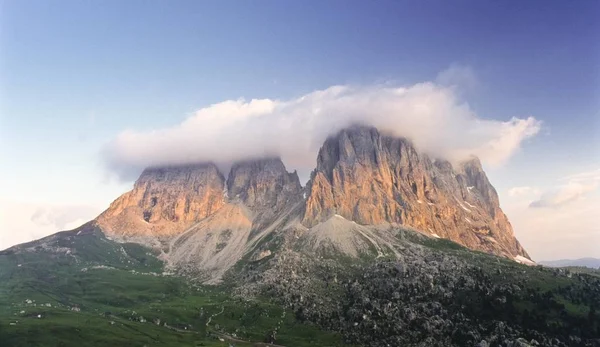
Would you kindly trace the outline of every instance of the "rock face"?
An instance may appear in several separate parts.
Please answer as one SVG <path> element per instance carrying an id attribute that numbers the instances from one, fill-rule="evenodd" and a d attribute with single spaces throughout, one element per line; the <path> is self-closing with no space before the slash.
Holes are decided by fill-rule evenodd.
<path id="1" fill-rule="evenodd" d="M 126 238 L 147 237 L 159 239 L 164 251 L 179 263 L 202 268 L 204 272 L 224 273 L 223 263 L 229 268 L 246 253 L 253 252 L 263 237 L 272 232 L 283 234 L 282 239 L 302 243 L 312 249 L 322 247 L 342 250 L 352 256 L 364 249 L 374 248 L 381 255 L 397 254 L 390 228 L 410 227 L 434 237 L 446 238 L 470 248 L 512 258 L 528 256 L 515 238 L 510 224 L 500 208 L 497 194 L 485 175 L 478 159 L 474 158 L 455 167 L 443 160 L 433 160 L 417 151 L 409 140 L 386 135 L 371 127 L 353 126 L 327 139 L 318 154 L 317 165 L 307 186 L 303 189 L 295 172 L 289 173 L 279 158 L 268 158 L 234 163 L 226 180 L 213 163 L 186 166 L 146 169 L 130 191 L 119 198 L 96 219 L 101 228 L 109 235 Z M 255 250 L 266 254 L 268 247 Z"/>
<path id="2" fill-rule="evenodd" d="M 296 173 L 288 173 L 279 158 L 268 158 L 234 163 L 226 181 L 214 164 L 210 163 L 188 166 L 181 166 L 146 169 L 136 182 L 132 191 L 126 193 L 113 202 L 110 207 L 97 218 L 97 223 L 105 233 L 118 239 L 144 243 L 160 249 L 162 259 L 179 270 L 188 272 L 208 283 L 217 283 L 225 272 L 230 268 L 263 237 L 284 222 L 292 213 L 291 209 L 295 206 L 296 215 L 302 200 L 302 188 Z"/>
<path id="3" fill-rule="evenodd" d="M 297 173 L 288 173 L 279 157 L 234 163 L 226 181 L 214 163 L 205 163 L 196 165 L 155 168 L 146 169 L 135 183 L 133 190 L 123 195 L 113 202 L 109 208 L 96 219 L 106 232 L 110 234 L 129 236 L 140 235 L 172 235 L 180 233 L 187 227 L 212 215 L 227 204 L 241 203 L 256 215 L 272 215 L 283 210 L 286 206 L 301 199 L 301 187 Z"/>
<path id="4" fill-rule="evenodd" d="M 302 188 L 298 176 L 296 172 L 288 173 L 282 161 L 278 158 L 272 158 L 250 161 L 239 162 L 233 165 L 227 181 L 228 195 L 230 199 L 242 201 L 247 207 L 254 209 L 270 209 L 274 211 L 279 211 L 292 201 L 297 201 L 301 194 Z"/>
<path id="5" fill-rule="evenodd" d="M 478 159 L 474 158 L 455 168 L 447 161 L 437 160 L 433 161 L 427 156 L 419 153 L 408 140 L 380 134 L 377 129 L 371 127 L 355 126 L 342 131 L 326 140 L 318 155 L 316 170 L 312 173 L 308 188 L 309 193 L 302 223 L 309 228 L 327 220 L 335 214 L 364 225 L 376 225 L 386 223 L 399 224 L 412 227 L 439 237 L 444 237 L 471 248 L 509 257 L 528 256 L 514 236 L 510 223 L 500 208 L 497 193 L 488 180 Z"/>
<path id="6" fill-rule="evenodd" d="M 108 209 L 100 215 L 97 219 L 103 230 L 109 234 L 124 235 L 171 235 L 181 232 L 185 226 L 208 217 L 224 205 L 223 191 L 225 186 L 225 180 L 213 163 L 204 163 L 196 165 L 174 167 L 152 168 L 146 169 L 135 183 L 132 191 L 124 194 L 112 203 Z"/>

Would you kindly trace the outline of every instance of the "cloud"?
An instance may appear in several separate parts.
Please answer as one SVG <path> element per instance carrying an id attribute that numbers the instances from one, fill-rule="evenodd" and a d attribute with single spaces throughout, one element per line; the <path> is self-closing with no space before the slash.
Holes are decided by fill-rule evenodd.
<path id="1" fill-rule="evenodd" d="M 473 69 L 468 66 L 457 64 L 452 64 L 449 68 L 439 73 L 436 79 L 437 83 L 443 86 L 459 87 L 465 89 L 471 89 L 475 88 L 479 85 L 479 81 Z"/>
<path id="2" fill-rule="evenodd" d="M 586 172 L 568 176 L 562 179 L 568 181 L 566 184 L 562 184 L 543 193 L 539 199 L 531 203 L 530 207 L 536 208 L 545 207 L 559 207 L 582 198 L 587 194 L 597 189 L 600 182 L 600 170 L 596 170 L 594 171 Z"/>
<path id="3" fill-rule="evenodd" d="M 591 193 L 586 199 L 576 199 L 557 208 L 550 209 L 546 208 L 528 208 L 529 202 L 507 204 L 504 209 L 514 227 L 516 236 L 531 256 L 536 260 L 545 259 L 578 258 L 586 256 L 600 257 L 600 226 L 597 221 L 597 211 L 600 211 L 600 196 Z"/>
<path id="4" fill-rule="evenodd" d="M 97 208 L 90 206 L 38 206 L 29 219 L 38 226 L 51 226 L 59 230 L 65 230 L 75 222 L 87 219 L 88 220 L 93 218 L 98 213 Z"/>
<path id="5" fill-rule="evenodd" d="M 249 101 L 242 99 L 225 101 L 200 109 L 180 124 L 171 127 L 144 132 L 129 130 L 122 132 L 104 148 L 104 157 L 110 170 L 127 180 L 147 166 L 172 165 L 208 161 L 227 163 L 237 160 L 279 154 L 288 167 L 300 170 L 311 170 L 315 165 L 317 151 L 328 135 L 354 123 L 368 124 L 396 135 L 410 138 L 419 149 L 432 155 L 455 161 L 474 155 L 479 156 L 483 162 L 492 165 L 502 164 L 518 149 L 524 140 L 537 134 L 542 124 L 534 118 L 513 118 L 507 121 L 485 119 L 477 116 L 466 102 L 461 101 L 453 88 L 430 82 L 403 87 L 391 87 L 387 85 L 362 86 L 335 86 L 313 92 L 291 100 L 253 99 Z"/>
<path id="6" fill-rule="evenodd" d="M 0 196 L 0 250 L 21 243 L 26 242 L 52 234 L 62 230 L 71 230 L 81 225 L 97 216 L 106 206 L 53 205 L 44 203 L 24 202 L 4 199 Z"/>
<path id="7" fill-rule="evenodd" d="M 532 195 L 539 194 L 539 189 L 534 187 L 526 186 L 522 186 L 520 187 L 514 187 L 509 189 L 508 191 L 508 195 L 512 197 L 522 196 L 527 195 Z"/>
<path id="8" fill-rule="evenodd" d="M 500 199 L 504 202 L 502 208 L 509 218 L 517 237 L 534 259 L 580 258 L 584 256 L 600 257 L 600 250 L 597 246 L 600 242 L 600 227 L 597 221 L 597 211 L 600 211 L 600 194 L 597 194 L 600 181 L 600 170 L 593 170 L 559 178 L 554 185 L 547 187 L 543 190 L 537 187 L 529 186 L 514 187 L 506 191 L 507 196 Z"/>
<path id="9" fill-rule="evenodd" d="M 594 170 L 586 172 L 576 174 L 565 177 L 563 180 L 567 180 L 577 182 L 600 182 L 600 169 L 596 169 L 598 170 Z"/>

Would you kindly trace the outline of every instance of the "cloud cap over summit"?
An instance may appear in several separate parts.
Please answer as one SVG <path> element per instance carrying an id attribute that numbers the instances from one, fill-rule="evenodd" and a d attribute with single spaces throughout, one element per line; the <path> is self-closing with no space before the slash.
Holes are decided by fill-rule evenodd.
<path id="1" fill-rule="evenodd" d="M 477 116 L 466 102 L 459 99 L 454 88 L 430 82 L 404 87 L 392 87 L 385 85 L 362 86 L 334 86 L 288 100 L 254 99 L 247 101 L 243 99 L 223 101 L 198 110 L 180 124 L 171 127 L 144 132 L 129 130 L 122 132 L 104 148 L 104 157 L 110 170 L 124 177 L 129 173 L 137 173 L 146 167 L 212 161 L 226 163 L 244 159 L 279 155 L 288 167 L 303 170 L 313 168 L 318 148 L 328 136 L 355 123 L 374 126 L 383 131 L 411 139 L 419 150 L 454 162 L 476 154 L 485 163 L 496 165 L 506 161 L 520 146 L 523 140 L 535 135 L 542 124 L 533 117 L 515 118 L 505 121 L 490 120 Z"/>

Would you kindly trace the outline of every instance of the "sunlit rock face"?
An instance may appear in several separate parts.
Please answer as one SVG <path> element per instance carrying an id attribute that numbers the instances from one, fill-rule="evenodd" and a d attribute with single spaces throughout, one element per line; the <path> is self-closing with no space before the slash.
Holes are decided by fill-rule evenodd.
<path id="1" fill-rule="evenodd" d="M 408 226 L 455 241 L 470 248 L 510 257 L 520 255 L 529 257 L 514 236 L 510 223 L 500 208 L 497 193 L 488 180 L 477 157 L 462 163 L 455 169 L 449 162 L 442 160 L 433 160 L 417 151 L 410 141 L 383 134 L 373 127 L 356 126 L 343 130 L 326 140 L 318 154 L 317 167 L 313 172 L 307 188 L 309 192 L 302 224 L 311 227 L 326 220 L 335 214 L 364 225 L 391 223 Z"/>
<path id="2" fill-rule="evenodd" d="M 477 157 L 453 167 L 449 161 L 430 158 L 417 150 L 409 140 L 388 135 L 372 127 L 352 126 L 326 139 L 318 154 L 317 165 L 306 187 L 301 186 L 296 172 L 289 173 L 280 158 L 259 158 L 233 163 L 226 178 L 212 162 L 193 165 L 150 168 L 143 172 L 132 189 L 113 202 L 96 220 L 106 234 L 124 238 L 144 237 L 161 239 L 162 244 L 187 232 L 202 230 L 202 234 L 180 240 L 196 240 L 192 248 L 215 237 L 217 231 L 228 235 L 237 230 L 244 230 L 244 237 L 231 238 L 237 242 L 235 253 L 251 251 L 255 236 L 287 230 L 294 233 L 294 238 L 318 225 L 321 231 L 323 224 L 336 215 L 362 226 L 380 226 L 385 224 L 409 227 L 430 235 L 449 239 L 470 248 L 508 257 L 529 257 L 514 236 L 510 223 L 500 208 L 497 193 L 488 180 Z M 207 260 L 221 251 L 224 243 L 216 240 L 214 249 L 205 252 L 203 259 Z M 335 232 L 336 238 L 345 239 L 341 229 Z M 359 230 L 347 223 L 349 230 Z M 188 259 L 183 254 L 177 259 Z"/>
<path id="3" fill-rule="evenodd" d="M 221 208 L 225 203 L 223 192 L 225 185 L 225 179 L 213 163 L 203 163 L 196 165 L 150 168 L 144 171 L 135 183 L 132 190 L 124 194 L 112 203 L 108 209 L 99 216 L 97 220 L 104 231 L 109 234 L 126 235 L 171 235 L 181 232 L 185 226 L 203 219 L 209 216 Z"/>

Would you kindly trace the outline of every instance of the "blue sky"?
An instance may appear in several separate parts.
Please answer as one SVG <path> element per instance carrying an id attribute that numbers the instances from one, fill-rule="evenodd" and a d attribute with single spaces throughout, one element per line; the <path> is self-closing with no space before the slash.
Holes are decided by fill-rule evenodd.
<path id="1" fill-rule="evenodd" d="M 515 232 L 536 259 L 600 255 L 600 250 L 589 245 L 591 240 L 600 245 L 600 229 L 577 214 L 596 205 L 600 208 L 595 171 L 600 168 L 600 3 L 593 1 L 427 1 L 365 1 L 287 2 L 266 1 L 0 1 L 0 171 L 4 210 L 0 232 L 0 249 L 91 218 L 132 184 L 115 180 L 100 152 L 125 130 L 140 132 L 174 127 L 200 109 L 227 100 L 266 98 L 273 100 L 291 100 L 334 85 L 364 86 L 386 84 L 406 86 L 434 80 L 454 65 L 469 73 L 469 81 L 460 81 L 459 96 L 479 118 L 502 121 L 532 116 L 543 123 L 537 135 L 523 140 L 505 163 L 488 168 L 488 173 L 515 228 Z M 572 200 L 547 209 L 531 209 L 530 201 L 575 190 Z M 564 177 L 591 172 L 580 191 Z M 549 231 L 544 216 L 566 215 Z M 561 233 L 573 218 L 578 218 L 577 233 Z M 531 187 L 529 193 L 508 195 L 511 187 Z"/>

